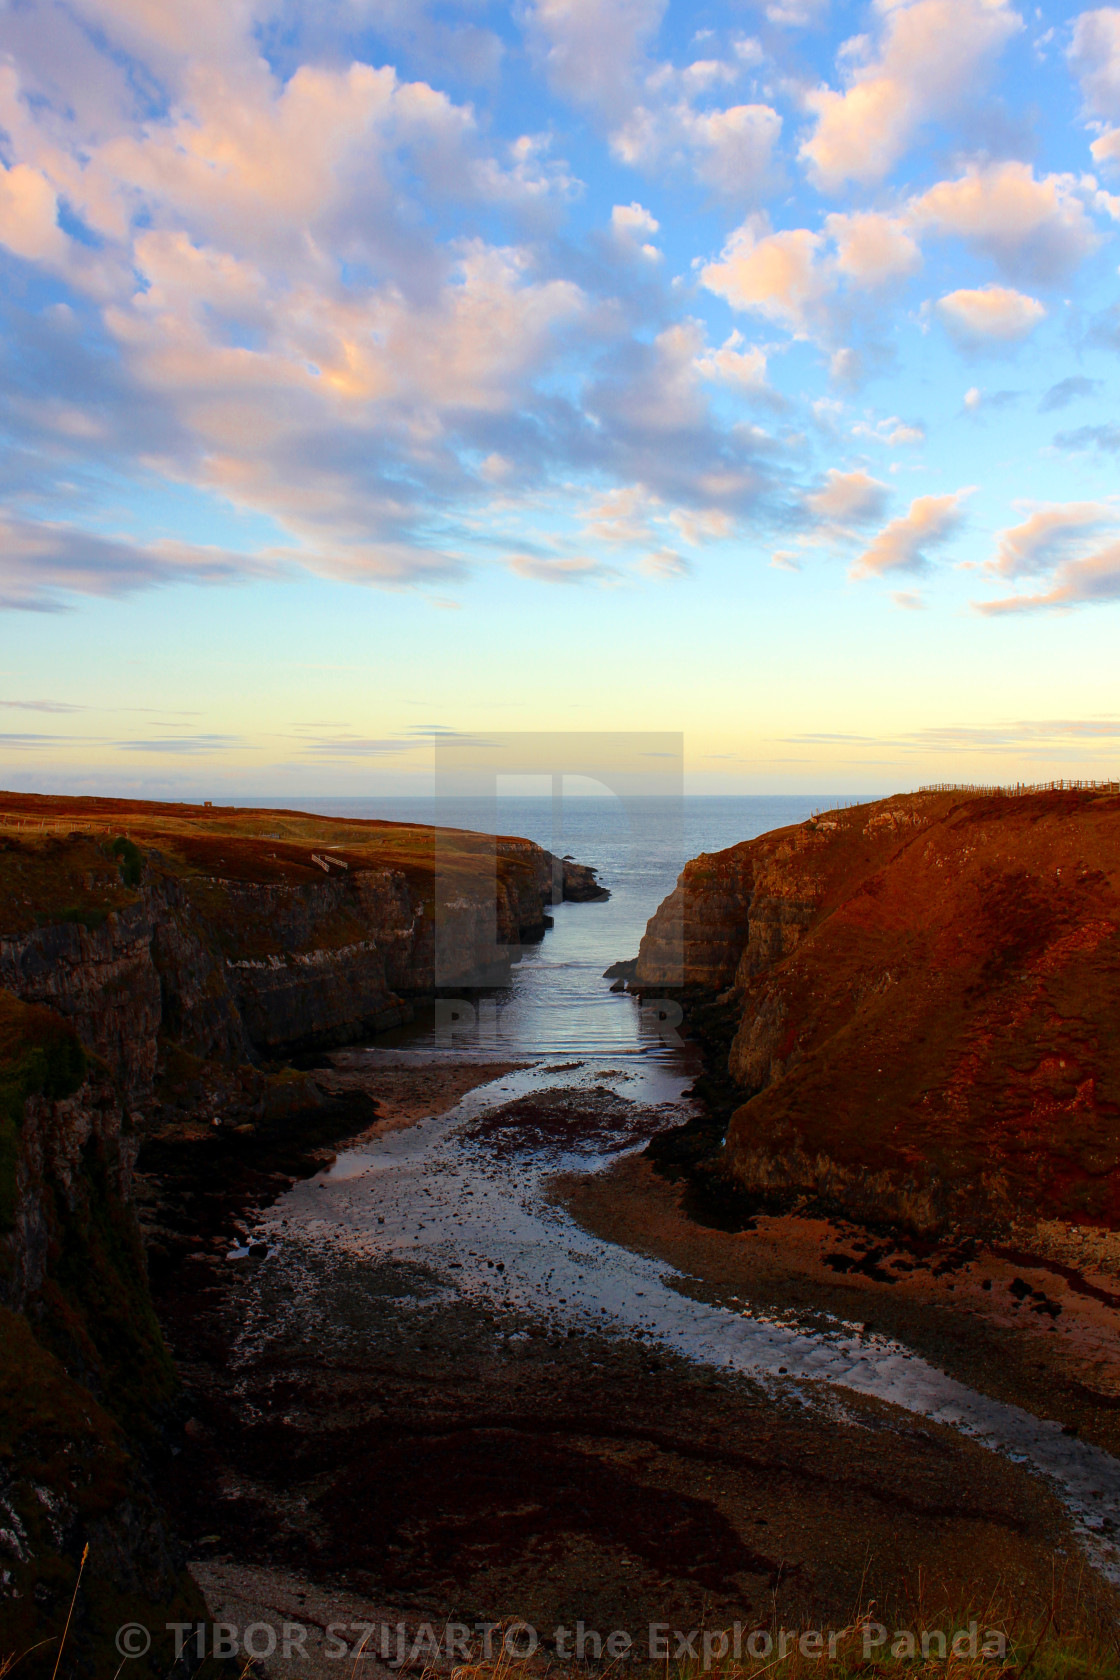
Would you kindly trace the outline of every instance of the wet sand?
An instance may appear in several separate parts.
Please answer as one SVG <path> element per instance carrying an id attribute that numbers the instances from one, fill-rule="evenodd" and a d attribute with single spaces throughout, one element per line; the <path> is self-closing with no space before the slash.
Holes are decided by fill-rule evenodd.
<path id="1" fill-rule="evenodd" d="M 731 1233 L 711 1223 L 684 1184 L 669 1182 L 646 1158 L 630 1156 L 598 1175 L 571 1175 L 556 1181 L 554 1193 L 583 1225 L 607 1240 L 668 1261 L 691 1280 L 679 1285 L 697 1298 L 737 1309 L 800 1314 L 808 1322 L 827 1313 L 896 1338 L 980 1392 L 1051 1418 L 1115 1456 L 1120 1454 L 1120 1279 L 1112 1274 L 1114 1244 L 1090 1232 L 1022 1231 L 1012 1243 L 930 1246 L 867 1231 L 847 1223 L 792 1215 L 754 1217 L 748 1229 Z"/>
<path id="2" fill-rule="evenodd" d="M 499 1219 L 528 1157 L 551 1164 L 555 1214 L 556 1255 L 573 1254 L 567 1275 L 599 1286 L 580 1227 L 614 1244 L 622 1288 L 644 1294 L 625 1257 L 635 1251 L 688 1273 L 671 1287 L 722 1309 L 848 1314 L 918 1343 L 925 1324 L 982 1323 L 960 1307 L 980 1272 L 942 1273 L 928 1301 L 922 1275 L 893 1286 L 878 1279 L 859 1232 L 760 1228 L 743 1236 L 702 1228 L 680 1209 L 680 1193 L 632 1154 L 611 1167 L 610 1154 L 679 1119 L 679 1103 L 629 1101 L 630 1071 L 557 1064 L 582 1090 L 528 1089 L 513 1068 L 396 1069 L 395 1096 L 383 1085 L 377 1121 L 342 1151 L 334 1168 L 297 1184 L 258 1224 L 258 1253 L 232 1262 L 213 1251 L 173 1269 L 160 1286 L 160 1311 L 195 1408 L 170 1492 L 211 1606 L 357 1602 L 387 1621 L 525 1619 L 546 1631 L 560 1624 L 643 1633 L 650 1621 L 691 1628 L 711 1619 L 841 1625 L 867 1597 L 905 1609 L 921 1586 L 926 1607 L 1012 1601 L 1024 1616 L 1051 1604 L 1056 1571 L 1105 1610 L 1113 1597 L 1087 1570 L 1067 1514 L 1043 1482 L 950 1428 L 849 1388 L 718 1369 L 660 1344 L 631 1298 L 632 1322 L 592 1315 L 590 1301 L 532 1281 L 543 1257 Z M 450 1160 L 474 1161 L 472 1182 L 442 1205 L 424 1141 L 439 1090 L 476 1087 L 457 1123 Z M 1006 1331 L 1008 1346 L 1062 1341 L 1032 1296 Z M 374 1078 L 370 1066 L 334 1058 L 338 1078 Z"/>

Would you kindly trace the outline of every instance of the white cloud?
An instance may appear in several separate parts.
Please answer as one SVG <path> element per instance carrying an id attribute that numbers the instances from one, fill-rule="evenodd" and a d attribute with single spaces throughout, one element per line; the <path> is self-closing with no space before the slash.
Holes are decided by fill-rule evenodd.
<path id="1" fill-rule="evenodd" d="M 929 550 L 942 544 L 956 532 L 962 521 L 961 503 L 971 492 L 966 489 L 951 494 L 922 496 L 913 500 L 907 514 L 889 522 L 853 564 L 850 574 L 853 578 L 891 574 L 898 571 L 920 571 L 925 568 Z"/>
<path id="2" fill-rule="evenodd" d="M 667 0 L 534 0 L 524 14 L 530 45 L 542 62 L 551 85 L 567 99 L 622 118 L 636 102 L 636 80 L 639 63 L 647 45 L 659 28 Z"/>
<path id="3" fill-rule="evenodd" d="M 34 521 L 0 513 L 0 549 L 4 561 L 0 581 L 0 607 L 44 611 L 57 610 L 69 594 L 116 597 L 149 587 L 185 582 L 231 584 L 253 577 L 276 575 L 294 558 L 290 554 L 252 555 L 169 539 L 146 543 L 104 534 L 57 521 Z"/>
<path id="4" fill-rule="evenodd" d="M 25 164 L 17 164 L 9 169 L 0 164 L 0 243 L 26 260 L 58 263 L 64 258 L 68 242 L 65 235 L 57 224 L 57 195 L 43 174 Z"/>
<path id="5" fill-rule="evenodd" d="M 920 444 L 925 441 L 926 434 L 923 425 L 903 421 L 899 416 L 890 416 L 872 424 L 861 421 L 852 426 L 852 435 L 866 438 L 893 448 Z"/>
<path id="6" fill-rule="evenodd" d="M 583 534 L 590 539 L 614 545 L 641 545 L 655 540 L 650 520 L 661 510 L 661 501 L 642 484 L 612 488 L 584 511 Z"/>
<path id="7" fill-rule="evenodd" d="M 736 82 L 753 55 L 736 51 L 733 60 L 702 59 L 681 67 L 650 59 L 647 50 L 661 23 L 665 0 L 535 0 L 526 13 L 529 38 L 555 89 L 574 103 L 593 109 L 608 125 L 612 153 L 629 166 L 653 172 L 684 165 L 716 192 L 742 203 L 754 202 L 770 182 L 773 152 L 782 128 L 781 118 L 771 106 L 759 102 L 707 108 L 702 104 L 718 86 Z"/>
<path id="8" fill-rule="evenodd" d="M 841 529 L 846 529 L 876 520 L 883 515 L 889 493 L 886 485 L 860 469 L 846 473 L 834 468 L 827 471 L 825 486 L 807 496 L 806 505 L 818 520 Z"/>
<path id="9" fill-rule="evenodd" d="M 611 223 L 612 237 L 620 252 L 631 258 L 639 255 L 649 261 L 656 262 L 661 261 L 662 253 L 652 242 L 652 237 L 658 233 L 660 225 L 650 212 L 635 201 L 628 206 L 616 205 L 612 208 Z"/>
<path id="10" fill-rule="evenodd" d="M 823 239 L 806 228 L 773 233 L 762 232 L 758 223 L 751 219 L 733 233 L 718 262 L 706 265 L 700 274 L 704 285 L 735 308 L 756 312 L 780 323 L 799 337 L 808 336 L 820 319 L 820 308 L 828 294 L 830 282 L 817 263 Z"/>
<path id="11" fill-rule="evenodd" d="M 1120 8 L 1107 7 L 1081 13 L 1075 21 L 1070 52 L 1071 64 L 1079 78 L 1086 107 L 1091 114 L 1115 120 L 1120 119 Z"/>
<path id="12" fill-rule="evenodd" d="M 766 379 L 767 367 L 767 352 L 760 346 L 754 345 L 741 349 L 745 341 L 742 334 L 735 330 L 719 348 L 707 350 L 695 359 L 695 366 L 701 377 L 728 385 L 746 392 L 761 392 L 769 390 Z"/>
<path id="13" fill-rule="evenodd" d="M 842 93 L 826 86 L 808 93 L 805 103 L 816 118 L 815 130 L 799 151 L 815 183 L 824 191 L 834 191 L 848 182 L 873 183 L 887 175 L 925 122 L 953 114 L 969 97 L 987 63 L 1021 27 L 1021 19 L 1003 0 L 895 0 L 880 7 L 883 22 L 879 40 L 874 44 L 862 37 L 848 43 L 841 55 L 849 66 L 847 89 Z"/>
<path id="14" fill-rule="evenodd" d="M 1031 576 L 1050 570 L 1057 563 L 1083 552 L 1088 540 L 1102 531 L 1120 523 L 1120 510 L 1108 503 L 1084 502 L 1052 505 L 1037 509 L 1017 525 L 1005 529 L 998 534 L 996 553 L 986 570 L 1007 577 Z"/>
<path id="15" fill-rule="evenodd" d="M 732 536 L 735 530 L 735 522 L 731 515 L 717 509 L 685 509 L 677 508 L 670 514 L 669 521 L 690 546 L 699 546 L 704 542 L 724 540 Z"/>
<path id="16" fill-rule="evenodd" d="M 675 581 L 688 575 L 693 570 L 688 561 L 676 552 L 668 549 L 661 549 L 645 555 L 639 563 L 639 570 L 646 575 L 658 580 Z"/>
<path id="17" fill-rule="evenodd" d="M 1010 612 L 1071 607 L 1080 604 L 1100 604 L 1120 600 L 1120 542 L 1113 542 L 1096 552 L 1079 559 L 1065 562 L 1057 568 L 1051 579 L 1049 588 L 1037 594 L 1012 596 L 992 601 L 973 603 L 977 610 L 986 615 L 996 615 Z"/>
<path id="18" fill-rule="evenodd" d="M 1038 300 L 1010 288 L 990 284 L 980 288 L 958 290 L 939 299 L 935 308 L 952 334 L 964 343 L 980 343 L 984 341 L 1011 342 L 1023 339 L 1046 317 L 1046 310 Z"/>
<path id="19" fill-rule="evenodd" d="M 844 324 L 845 316 L 836 306 L 836 298 L 846 289 L 850 316 L 852 299 L 861 291 L 873 291 L 914 274 L 921 264 L 921 252 L 901 219 L 877 212 L 827 215 L 820 234 L 804 227 L 771 232 L 764 216 L 751 215 L 731 234 L 717 262 L 706 264 L 701 271 L 701 282 L 735 308 L 755 312 L 781 324 L 796 336 L 833 340 Z M 858 352 L 848 347 L 837 351 L 836 375 L 842 380 L 858 368 Z"/>
<path id="20" fill-rule="evenodd" d="M 1052 174 L 1036 180 L 1031 166 L 1014 160 L 970 169 L 958 180 L 940 182 L 909 204 L 909 216 L 914 225 L 961 237 L 991 256 L 1005 273 L 1052 282 L 1069 275 L 1099 243 L 1079 197 L 1080 184 L 1074 176 Z"/>
<path id="21" fill-rule="evenodd" d="M 826 231 L 837 247 L 835 266 L 840 273 L 864 286 L 877 286 L 912 275 L 921 267 L 922 259 L 919 247 L 898 218 L 876 212 L 860 212 L 851 214 L 831 213 L 825 220 Z"/>
<path id="22" fill-rule="evenodd" d="M 511 560 L 510 567 L 516 574 L 526 579 L 551 585 L 573 585 L 590 582 L 606 583 L 616 580 L 619 576 L 617 569 L 607 566 L 595 559 L 586 557 L 561 557 L 551 558 L 532 555 L 520 555 Z"/>
<path id="23" fill-rule="evenodd" d="M 1090 150 L 1095 162 L 1101 167 L 1105 169 L 1120 165 L 1120 128 L 1114 128 L 1103 133 L 1091 143 Z"/>
<path id="24" fill-rule="evenodd" d="M 781 132 L 782 122 L 777 112 L 766 104 L 741 104 L 724 109 L 701 113 L 684 111 L 677 112 L 682 134 L 695 157 L 698 176 L 727 198 L 749 201 L 757 197 L 769 182 L 773 152 Z"/>

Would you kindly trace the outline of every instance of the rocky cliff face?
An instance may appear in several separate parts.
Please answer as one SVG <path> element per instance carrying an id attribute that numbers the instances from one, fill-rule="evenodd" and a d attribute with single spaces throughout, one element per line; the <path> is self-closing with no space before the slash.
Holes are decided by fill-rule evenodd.
<path id="1" fill-rule="evenodd" d="M 1120 1210 L 1120 801 L 1113 794 L 1049 793 L 1019 797 L 907 796 L 839 812 L 688 864 L 675 893 L 650 924 L 636 967 L 636 983 L 645 990 L 666 984 L 665 949 L 683 923 L 683 953 L 675 984 L 721 990 L 739 1017 L 727 1064 L 745 1099 L 733 1113 L 717 1169 L 748 1195 L 772 1205 L 810 1204 L 864 1218 L 897 1221 L 923 1232 L 1040 1216 L 1118 1223 Z"/>
<path id="2" fill-rule="evenodd" d="M 203 1614 L 145 1478 L 175 1437 L 177 1380 L 154 1317 L 131 1190 L 137 1147 L 157 1116 L 197 1112 L 203 1103 L 248 1121 L 313 1111 L 323 1100 L 309 1080 L 269 1072 L 262 1062 L 300 1050 L 343 1043 L 407 1019 L 413 999 L 437 986 L 500 981 L 524 941 L 541 937 L 554 899 L 601 895 L 592 872 L 519 839 L 447 836 L 375 823 L 329 823 L 297 813 L 246 813 L 9 796 L 0 814 L 0 1331 L 6 1358 L 0 1384 L 0 1658 L 59 1631 L 85 1542 L 91 1555 L 69 1647 L 87 1673 L 117 1665 L 108 1640 L 118 1623 L 134 1619 L 157 1626 Z"/>
<path id="3" fill-rule="evenodd" d="M 424 869 L 369 861 L 356 847 L 324 854 L 262 842 L 211 842 L 209 851 L 229 854 L 171 859 L 155 848 L 143 850 L 141 876 L 131 894 L 123 890 L 93 837 L 78 834 L 32 847 L 13 837 L 4 842 L 3 873 L 12 879 L 22 866 L 53 876 L 51 896 L 66 903 L 0 929 L 0 985 L 23 999 L 49 1005 L 73 1023 L 84 1045 L 108 1065 L 125 1095 L 139 1100 L 153 1087 L 159 1039 L 174 1041 L 195 1056 L 234 1061 L 344 1043 L 408 1019 L 411 998 L 446 987 L 500 983 L 523 942 L 541 937 L 553 898 L 603 896 L 590 869 L 561 862 L 528 841 L 506 839 L 472 848 L 463 837 L 461 856 Z"/>
<path id="4" fill-rule="evenodd" d="M 0 1651 L 17 1654 L 61 1632 L 84 1544 L 90 1546 L 83 1591 L 72 1628 L 71 1658 L 88 1671 L 108 1655 L 110 1633 L 124 1620 L 190 1617 L 202 1610 L 140 1465 L 157 1441 L 176 1386 L 154 1317 L 130 1195 L 137 1138 L 122 1115 L 121 1094 L 104 1063 L 86 1056 L 71 1026 L 58 1013 L 0 994 L 0 1396 Z"/>

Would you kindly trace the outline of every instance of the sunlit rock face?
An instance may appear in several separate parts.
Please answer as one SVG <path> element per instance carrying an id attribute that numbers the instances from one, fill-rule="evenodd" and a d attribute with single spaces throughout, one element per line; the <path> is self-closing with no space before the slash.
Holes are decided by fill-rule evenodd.
<path id="1" fill-rule="evenodd" d="M 842 810 L 690 863 L 643 939 L 636 979 L 643 986 L 663 984 L 664 952 L 683 934 L 683 983 L 733 991 L 738 1020 L 727 1068 L 745 1095 L 730 1124 L 719 1169 L 759 1200 L 787 1206 L 798 1200 L 864 1217 L 891 1218 L 917 1229 L 980 1228 L 1025 1215 L 1118 1223 L 1120 1211 L 1120 798 L 1086 791 L 1003 796 L 911 795 Z"/>

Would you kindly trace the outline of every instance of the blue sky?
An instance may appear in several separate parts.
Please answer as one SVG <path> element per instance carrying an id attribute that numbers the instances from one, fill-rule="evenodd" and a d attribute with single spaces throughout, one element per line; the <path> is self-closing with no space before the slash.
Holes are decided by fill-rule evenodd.
<path id="1" fill-rule="evenodd" d="M 904 787 L 927 781 L 1116 774 L 1120 722 L 1114 651 L 1120 619 L 1120 421 L 1115 417 L 1120 320 L 1120 9 L 1017 8 L 1007 0 L 779 0 L 688 6 L 657 0 L 191 0 L 0 0 L 0 234 L 4 460 L 0 486 L 0 773 L 5 785 L 79 791 L 349 793 L 417 790 L 430 774 L 433 729 L 683 729 L 690 785 L 700 791 Z"/>

